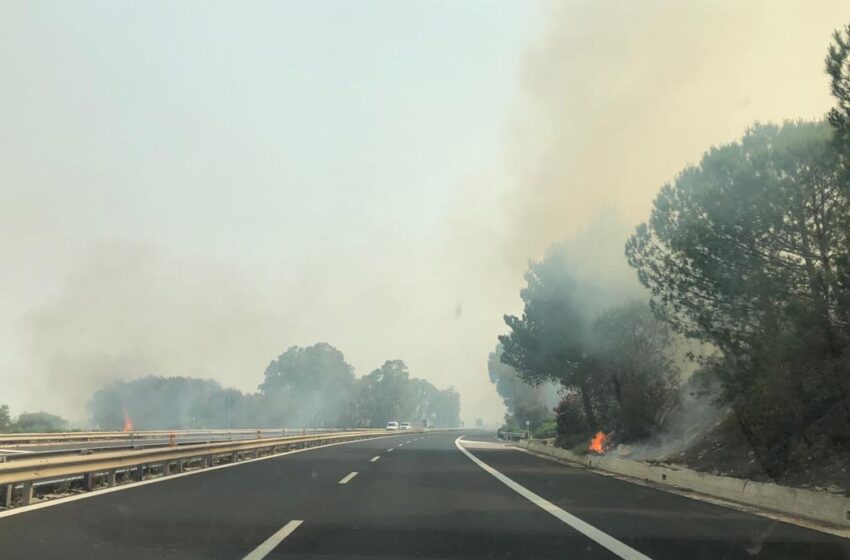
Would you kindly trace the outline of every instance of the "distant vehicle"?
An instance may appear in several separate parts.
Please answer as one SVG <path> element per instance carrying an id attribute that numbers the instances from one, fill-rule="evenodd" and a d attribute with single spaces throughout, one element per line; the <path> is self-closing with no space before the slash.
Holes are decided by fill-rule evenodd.
<path id="1" fill-rule="evenodd" d="M 408 422 L 402 422 L 400 426 L 400 429 L 403 430 L 411 430 L 412 428 L 411 424 Z"/>
<path id="2" fill-rule="evenodd" d="M 397 431 L 399 430 L 399 426 L 398 422 L 392 421 L 393 422 L 388 422 L 386 429 L 389 431 Z"/>

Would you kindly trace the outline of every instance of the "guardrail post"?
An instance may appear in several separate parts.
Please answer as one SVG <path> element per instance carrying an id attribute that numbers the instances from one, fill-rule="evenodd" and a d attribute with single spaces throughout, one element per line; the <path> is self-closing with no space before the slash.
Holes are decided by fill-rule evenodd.
<path id="1" fill-rule="evenodd" d="M 111 487 L 115 486 L 116 482 L 116 471 L 117 470 L 113 469 L 108 471 L 107 478 L 107 487 Z"/>
<path id="2" fill-rule="evenodd" d="M 236 462 L 237 462 L 239 457 L 239 453 L 238 451 L 234 451 L 231 455 L 231 462 L 235 463 Z"/>
<path id="3" fill-rule="evenodd" d="M 204 457 L 204 465 L 205 467 L 209 467 L 213 466 L 213 457 L 212 455 L 208 455 Z"/>
<path id="4" fill-rule="evenodd" d="M 176 462 L 176 472 L 181 473 L 184 471 L 184 459 L 178 459 Z"/>
<path id="5" fill-rule="evenodd" d="M 170 473 L 170 461 L 164 461 L 162 465 L 162 472 L 163 476 L 168 476 Z"/>
<path id="6" fill-rule="evenodd" d="M 143 465 L 139 465 L 135 470 L 135 480 L 140 481 L 144 480 L 144 474 L 145 466 Z"/>
<path id="7" fill-rule="evenodd" d="M 84 476 L 84 483 L 83 483 L 85 491 L 90 491 L 94 489 L 95 484 L 94 483 L 94 473 L 86 473 Z"/>
<path id="8" fill-rule="evenodd" d="M 0 495 L 0 505 L 6 508 L 10 507 L 12 503 L 14 484 L 8 484 L 3 487 L 2 493 Z"/>
<path id="9" fill-rule="evenodd" d="M 22 505 L 26 506 L 31 504 L 32 499 L 33 495 L 33 481 L 27 481 L 23 483 L 21 501 Z"/>

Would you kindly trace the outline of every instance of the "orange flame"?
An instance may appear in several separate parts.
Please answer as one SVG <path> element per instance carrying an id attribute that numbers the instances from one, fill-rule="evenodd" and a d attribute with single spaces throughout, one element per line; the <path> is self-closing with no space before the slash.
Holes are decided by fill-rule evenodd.
<path id="1" fill-rule="evenodd" d="M 123 409 L 124 420 L 123 431 L 125 432 L 129 432 L 134 430 L 134 425 L 127 412 L 126 408 Z"/>
<path id="2" fill-rule="evenodd" d="M 590 451 L 599 454 L 603 454 L 605 451 L 604 447 L 607 440 L 607 437 L 605 433 L 599 430 L 589 443 L 588 448 Z"/>

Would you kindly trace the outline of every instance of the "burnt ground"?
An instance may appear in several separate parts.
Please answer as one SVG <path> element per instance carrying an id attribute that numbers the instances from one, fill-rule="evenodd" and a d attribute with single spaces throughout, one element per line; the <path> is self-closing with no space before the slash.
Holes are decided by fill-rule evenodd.
<path id="1" fill-rule="evenodd" d="M 771 482 L 787 486 L 823 491 L 850 494 L 850 447 L 816 446 L 809 448 L 803 462 L 784 464 L 781 469 L 768 468 L 734 422 L 728 419 L 697 440 L 687 450 L 667 459 L 665 463 L 680 464 L 697 471 L 763 482 Z"/>

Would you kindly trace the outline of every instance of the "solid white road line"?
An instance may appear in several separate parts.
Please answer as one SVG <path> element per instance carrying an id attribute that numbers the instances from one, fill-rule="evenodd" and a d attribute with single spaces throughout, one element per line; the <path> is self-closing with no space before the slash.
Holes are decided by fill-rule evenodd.
<path id="1" fill-rule="evenodd" d="M 380 456 L 374 456 L 370 461 L 370 462 L 374 462 L 373 463 L 379 460 L 380 458 Z"/>
<path id="2" fill-rule="evenodd" d="M 359 473 L 355 471 L 350 473 L 340 480 L 338 484 L 345 485 Z"/>
<path id="3" fill-rule="evenodd" d="M 650 558 L 562 509 L 556 505 L 527 489 L 485 463 L 476 457 L 461 445 L 461 439 L 465 436 L 460 436 L 455 441 L 456 447 L 477 465 L 513 490 L 545 511 L 625 560 L 651 560 Z"/>
<path id="4" fill-rule="evenodd" d="M 31 453 L 31 451 L 24 450 L 8 449 L 0 449 L 0 453 L 13 453 L 11 454 L 17 453 L 22 454 Z"/>
<path id="5" fill-rule="evenodd" d="M 303 520 L 292 520 L 275 533 L 249 554 L 242 559 L 245 560 L 260 560 L 264 558 L 286 538 L 303 523 Z"/>

